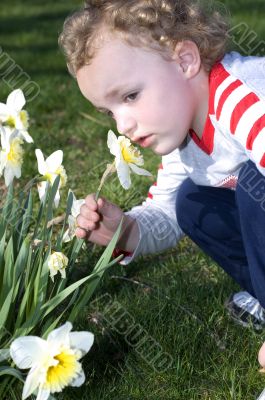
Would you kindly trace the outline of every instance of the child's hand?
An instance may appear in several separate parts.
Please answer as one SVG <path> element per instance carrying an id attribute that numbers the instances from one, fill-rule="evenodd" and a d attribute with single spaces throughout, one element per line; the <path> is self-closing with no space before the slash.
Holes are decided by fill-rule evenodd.
<path id="1" fill-rule="evenodd" d="M 97 244 L 107 246 L 112 238 L 118 227 L 121 220 L 124 215 L 122 210 L 116 205 L 111 203 L 105 199 L 99 198 L 97 203 L 94 194 L 91 194 L 86 197 L 85 202 L 81 207 L 79 216 L 77 218 L 77 223 L 78 227 L 76 230 L 76 236 L 79 238 L 86 238 L 90 241 Z"/>
<path id="2" fill-rule="evenodd" d="M 259 351 L 258 358 L 258 360 L 260 364 L 263 368 L 264 370 L 265 368 L 265 341 Z"/>

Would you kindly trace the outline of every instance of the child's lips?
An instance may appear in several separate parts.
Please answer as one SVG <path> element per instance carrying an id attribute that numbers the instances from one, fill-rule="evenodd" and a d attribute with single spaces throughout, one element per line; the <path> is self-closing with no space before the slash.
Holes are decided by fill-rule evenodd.
<path id="1" fill-rule="evenodd" d="M 154 134 L 150 134 L 139 138 L 135 140 L 136 143 L 142 147 L 149 147 L 152 143 Z"/>

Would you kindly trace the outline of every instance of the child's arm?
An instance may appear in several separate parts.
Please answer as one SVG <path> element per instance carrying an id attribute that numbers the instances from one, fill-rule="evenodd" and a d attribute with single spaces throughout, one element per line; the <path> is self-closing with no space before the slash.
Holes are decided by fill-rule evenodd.
<path id="1" fill-rule="evenodd" d="M 239 143 L 249 159 L 253 161 L 261 173 L 265 176 L 265 153 L 264 149 L 265 143 L 265 84 L 264 73 L 265 57 L 242 57 L 238 53 L 232 52 L 226 56 L 222 63 L 224 68 L 220 70 L 219 77 L 215 77 L 219 85 L 216 91 L 214 101 L 214 118 L 216 121 L 216 128 L 223 132 L 225 136 Z"/>
<path id="2" fill-rule="evenodd" d="M 76 236 L 84 238 L 87 237 L 88 240 L 101 245 L 107 245 L 111 239 L 117 228 L 122 217 L 125 215 L 123 229 L 123 233 L 117 245 L 119 249 L 134 253 L 126 258 L 121 262 L 127 264 L 139 255 L 158 252 L 174 246 L 183 235 L 176 218 L 176 205 L 178 189 L 180 185 L 187 176 L 180 161 L 178 149 L 168 155 L 162 158 L 162 166 L 159 170 L 156 184 L 151 187 L 149 192 L 148 197 L 144 203 L 123 214 L 122 210 L 117 206 L 105 200 L 99 199 L 98 204 L 95 201 L 93 195 L 86 196 L 86 204 L 81 207 L 81 213 L 77 219 L 79 227 L 76 232 Z"/>
<path id="3" fill-rule="evenodd" d="M 187 176 L 179 156 L 179 150 L 176 150 L 168 155 L 162 157 L 162 163 L 159 169 L 157 177 L 157 182 L 152 185 L 149 191 L 147 199 L 140 205 L 125 213 L 125 215 L 130 217 L 137 222 L 139 236 L 139 240 L 133 254 L 123 259 L 121 263 L 126 264 L 130 262 L 136 257 L 140 255 L 156 253 L 175 246 L 176 244 L 183 235 L 176 218 L 176 205 L 178 192 L 180 185 Z"/>

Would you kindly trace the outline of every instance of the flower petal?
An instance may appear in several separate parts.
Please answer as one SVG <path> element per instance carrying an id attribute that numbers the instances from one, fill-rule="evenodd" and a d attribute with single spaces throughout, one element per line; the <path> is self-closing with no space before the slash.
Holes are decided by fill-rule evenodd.
<path id="1" fill-rule="evenodd" d="M 83 356 L 89 351 L 93 344 L 94 340 L 94 334 L 90 332 L 82 331 L 80 332 L 71 332 L 69 333 L 70 341 L 71 348 L 75 348 L 81 350 Z"/>
<path id="2" fill-rule="evenodd" d="M 46 159 L 46 163 L 48 171 L 51 172 L 55 173 L 62 163 L 63 159 L 63 152 L 62 150 L 58 150 L 54 152 Z"/>
<path id="3" fill-rule="evenodd" d="M 41 175 L 45 175 L 46 171 L 47 173 L 47 168 L 42 151 L 40 149 L 36 149 L 35 152 L 38 164 L 38 170 Z"/>
<path id="4" fill-rule="evenodd" d="M 11 167 L 8 165 L 6 165 L 4 172 L 5 185 L 8 187 L 13 181 L 15 174 L 15 169 Z"/>
<path id="5" fill-rule="evenodd" d="M 28 143 L 33 143 L 33 139 L 32 138 L 27 131 L 23 130 L 21 130 L 20 133 L 24 140 Z"/>
<path id="6" fill-rule="evenodd" d="M 8 127 L 1 127 L 1 143 L 2 149 L 4 149 L 8 151 L 9 153 L 10 147 L 10 139 L 12 139 L 14 137 L 13 130 Z"/>
<path id="7" fill-rule="evenodd" d="M 62 240 L 63 243 L 66 243 L 72 240 L 73 238 L 71 234 L 70 236 L 70 232 L 69 229 L 67 229 L 64 234 Z"/>
<path id="8" fill-rule="evenodd" d="M 3 151 L 1 151 L 0 154 L 0 174 L 2 175 L 7 163 L 7 152 Z"/>
<path id="9" fill-rule="evenodd" d="M 118 156 L 120 152 L 120 147 L 118 143 L 118 140 L 116 136 L 112 130 L 109 130 L 108 133 L 107 146 L 109 147 L 110 151 L 110 153 L 114 155 L 114 156 Z"/>
<path id="10" fill-rule="evenodd" d="M 40 362 L 40 358 L 47 353 L 47 348 L 46 341 L 38 337 L 34 336 L 23 336 L 25 337 L 20 337 L 14 340 L 11 344 L 10 349 L 10 353 L 11 357 L 19 369 L 26 369 L 30 368 L 35 364 Z"/>
<path id="11" fill-rule="evenodd" d="M 21 176 L 21 165 L 17 165 L 17 166 L 12 167 L 14 176 L 19 179 Z"/>
<path id="12" fill-rule="evenodd" d="M 7 106 L 17 112 L 18 112 L 22 109 L 25 104 L 25 98 L 23 93 L 21 89 L 16 89 L 10 93 L 7 99 L 6 104 Z"/>
<path id="13" fill-rule="evenodd" d="M 49 345 L 55 346 L 57 348 L 62 344 L 70 345 L 69 344 L 69 334 L 72 328 L 72 324 L 70 322 L 66 322 L 65 324 L 54 330 L 50 332 L 47 338 L 47 343 L 48 341 Z"/>
<path id="14" fill-rule="evenodd" d="M 58 189 L 55 195 L 54 201 L 54 205 L 56 209 L 57 208 L 59 204 L 60 198 L 60 196 L 59 189 Z"/>
<path id="15" fill-rule="evenodd" d="M 122 160 L 118 161 L 120 162 L 116 162 L 116 166 L 117 172 L 118 177 L 123 188 L 127 190 L 131 185 L 130 172 L 128 164 Z"/>
<path id="16" fill-rule="evenodd" d="M 70 386 L 77 387 L 81 386 L 85 381 L 85 375 L 83 370 L 81 370 L 77 377 L 71 382 Z"/>
<path id="17" fill-rule="evenodd" d="M 37 184 L 37 187 L 39 195 L 40 201 L 43 202 L 44 200 L 46 189 L 48 185 L 48 182 L 46 181 L 42 181 Z"/>
<path id="18" fill-rule="evenodd" d="M 76 224 L 76 218 L 71 215 L 69 215 L 68 220 L 68 228 L 65 232 L 63 236 L 62 242 L 68 242 L 72 240 L 75 236 Z"/>
<path id="19" fill-rule="evenodd" d="M 71 210 L 71 213 L 74 218 L 76 218 L 80 213 L 80 209 L 83 204 L 85 204 L 85 200 L 83 199 L 75 200 L 74 198 L 73 203 Z"/>
<path id="20" fill-rule="evenodd" d="M 22 399 L 23 400 L 29 397 L 38 387 L 43 378 L 43 369 L 41 372 L 40 368 L 35 365 L 35 366 L 32 367 L 28 374 L 23 388 Z"/>
<path id="21" fill-rule="evenodd" d="M 50 390 L 44 389 L 45 388 L 40 388 L 38 392 L 38 394 L 36 400 L 48 400 L 50 395 Z"/>
<path id="22" fill-rule="evenodd" d="M 133 172 L 139 175 L 150 176 L 151 178 L 152 174 L 150 172 L 144 169 L 143 169 L 132 163 L 129 163 L 129 167 L 131 168 Z"/>
<path id="23" fill-rule="evenodd" d="M 0 121 L 3 121 L 3 123 L 10 114 L 10 111 L 6 104 L 2 103 L 0 103 Z"/>

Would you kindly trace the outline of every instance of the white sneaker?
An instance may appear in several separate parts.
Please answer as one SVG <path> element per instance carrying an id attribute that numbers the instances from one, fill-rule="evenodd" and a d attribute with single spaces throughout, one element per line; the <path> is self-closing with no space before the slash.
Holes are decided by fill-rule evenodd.
<path id="1" fill-rule="evenodd" d="M 252 327 L 256 330 L 260 330 L 265 329 L 265 312 L 264 308 L 260 305 L 259 301 L 247 292 L 245 291 L 232 294 L 229 298 L 225 303 L 225 305 L 230 315 L 233 319 L 237 323 L 245 327 Z"/>

